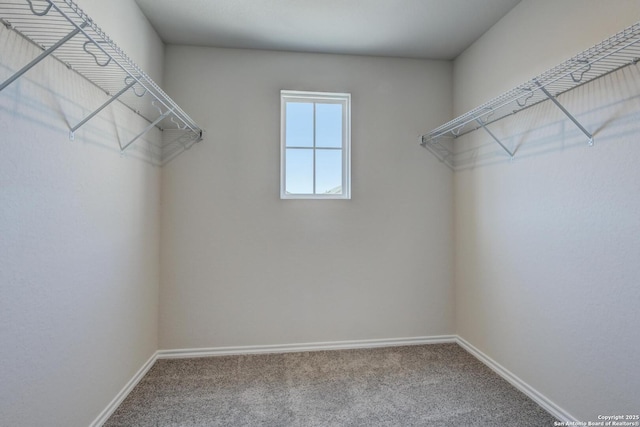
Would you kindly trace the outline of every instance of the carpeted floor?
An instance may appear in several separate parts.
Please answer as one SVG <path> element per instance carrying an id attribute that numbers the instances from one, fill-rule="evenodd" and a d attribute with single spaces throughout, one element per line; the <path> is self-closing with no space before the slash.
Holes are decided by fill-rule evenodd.
<path id="1" fill-rule="evenodd" d="M 373 349 L 369 349 L 158 360 L 147 374 L 106 423 L 105 427 L 130 426 L 189 426 L 429 426 L 553 426 L 555 419 L 545 411 L 456 344 L 439 344 Z"/>

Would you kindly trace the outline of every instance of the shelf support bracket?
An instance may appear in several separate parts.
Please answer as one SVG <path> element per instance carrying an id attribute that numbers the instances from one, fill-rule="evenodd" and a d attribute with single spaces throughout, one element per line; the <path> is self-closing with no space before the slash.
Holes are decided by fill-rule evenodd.
<path id="1" fill-rule="evenodd" d="M 535 83 L 540 89 L 560 110 L 588 137 L 588 142 L 589 146 L 593 146 L 593 135 L 585 129 L 582 125 L 572 114 L 568 112 L 558 100 L 551 94 L 536 80 Z"/>
<path id="2" fill-rule="evenodd" d="M 512 159 L 515 153 L 511 152 L 491 131 L 487 128 L 484 122 L 483 123 L 481 119 L 476 119 L 476 120 L 485 131 L 499 144 L 501 148 L 507 152 Z"/>
<path id="3" fill-rule="evenodd" d="M 75 131 L 78 129 L 94 117 L 110 104 L 118 98 L 138 82 L 135 80 L 128 84 L 116 94 L 114 95 L 108 100 L 104 103 L 88 116 L 76 125 L 70 129 L 70 139 L 73 140 Z"/>
<path id="4" fill-rule="evenodd" d="M 142 136 L 168 116 L 173 113 L 174 109 L 170 109 L 166 111 L 166 112 L 162 114 L 151 123 L 142 131 L 137 135 L 134 138 L 121 148 L 121 152 L 123 152 L 134 142 Z"/>
<path id="5" fill-rule="evenodd" d="M 76 28 L 60 40 L 50 47 L 44 51 L 21 69 L 14 74 L 0 85 L 0 92 L 4 89 L 40 62 L 51 54 L 57 49 L 76 35 L 88 24 L 85 21 L 80 27 Z"/>

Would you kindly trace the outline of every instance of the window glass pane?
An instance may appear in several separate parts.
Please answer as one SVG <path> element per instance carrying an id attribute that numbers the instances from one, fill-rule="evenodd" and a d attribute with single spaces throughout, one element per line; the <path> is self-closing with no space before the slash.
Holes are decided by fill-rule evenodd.
<path id="1" fill-rule="evenodd" d="M 316 106 L 316 146 L 321 147 L 334 147 L 338 148 L 342 147 L 342 104 L 322 104 L 318 103 Z"/>
<path id="2" fill-rule="evenodd" d="M 342 194 L 342 151 L 333 149 L 329 150 L 324 150 L 318 149 L 316 152 L 316 194 Z"/>
<path id="3" fill-rule="evenodd" d="M 285 192 L 289 194 L 313 194 L 313 149 L 286 149 L 286 177 Z"/>
<path id="4" fill-rule="evenodd" d="M 286 146 L 305 147 L 313 147 L 313 103 L 286 102 Z"/>

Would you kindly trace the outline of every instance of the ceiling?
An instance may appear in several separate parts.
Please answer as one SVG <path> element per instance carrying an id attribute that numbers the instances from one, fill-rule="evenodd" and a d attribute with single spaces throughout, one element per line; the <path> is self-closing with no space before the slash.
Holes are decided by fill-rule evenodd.
<path id="1" fill-rule="evenodd" d="M 454 59 L 517 4 L 521 0 L 135 0 L 165 43 L 222 47 L 347 54 L 437 59 Z"/>

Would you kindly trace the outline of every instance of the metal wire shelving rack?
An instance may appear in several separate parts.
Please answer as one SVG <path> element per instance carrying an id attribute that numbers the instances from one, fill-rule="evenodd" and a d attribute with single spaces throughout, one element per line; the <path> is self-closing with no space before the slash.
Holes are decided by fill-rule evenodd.
<path id="1" fill-rule="evenodd" d="M 152 154 L 151 159 L 154 164 L 162 165 L 194 144 L 202 140 L 203 130 L 144 72 L 97 26 L 94 21 L 71 0 L 10 0 L 0 2 L 0 23 L 13 30 L 42 49 L 42 53 L 0 84 L 0 92 L 45 58 L 51 55 L 101 89 L 107 96 L 103 103 L 76 124 L 70 127 L 70 139 L 74 138 L 75 132 L 113 102 L 118 101 L 146 120 L 149 124 L 127 143 L 119 143 L 122 152 L 155 127 L 162 131 L 161 143 Z"/>
<path id="2" fill-rule="evenodd" d="M 421 145 L 429 150 L 441 161 L 454 170 L 458 169 L 460 163 L 453 142 L 457 138 L 482 128 L 512 159 L 515 154 L 486 126 L 548 100 L 552 101 L 578 128 L 586 136 L 589 145 L 593 145 L 593 135 L 556 99 L 562 94 L 627 66 L 638 63 L 640 59 L 640 21 L 609 38 L 586 50 L 538 76 L 421 136 Z"/>

